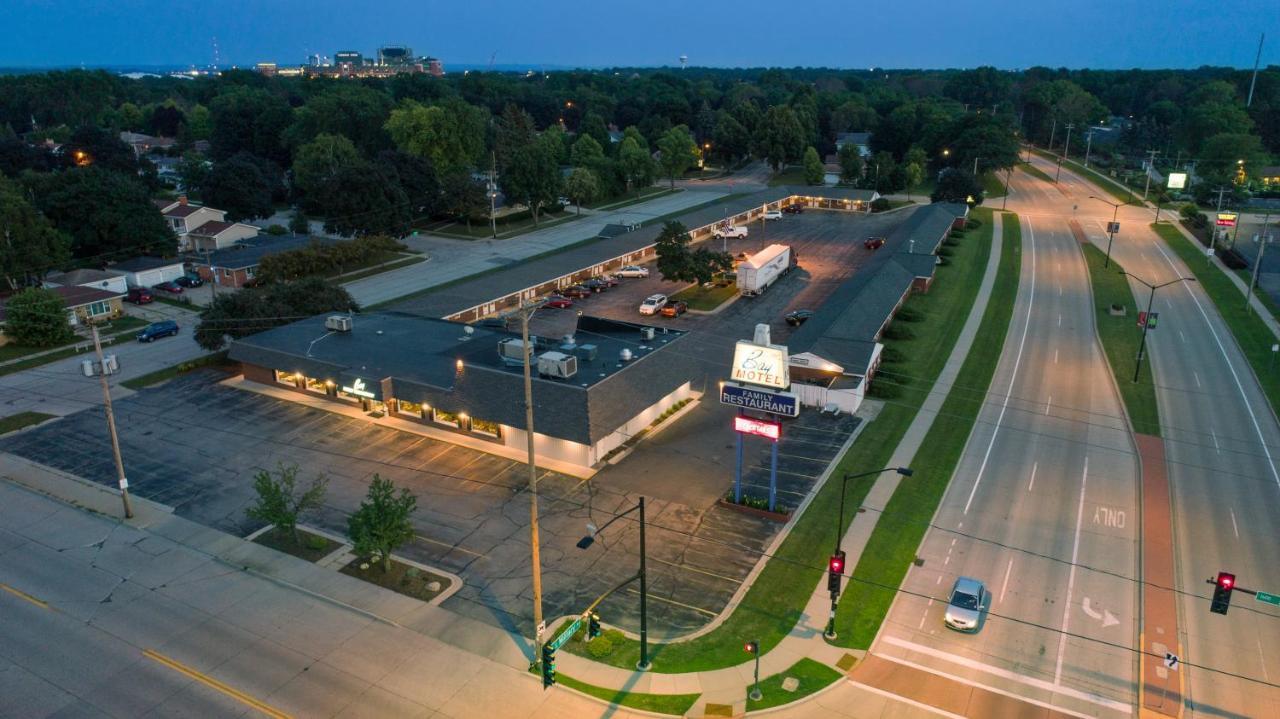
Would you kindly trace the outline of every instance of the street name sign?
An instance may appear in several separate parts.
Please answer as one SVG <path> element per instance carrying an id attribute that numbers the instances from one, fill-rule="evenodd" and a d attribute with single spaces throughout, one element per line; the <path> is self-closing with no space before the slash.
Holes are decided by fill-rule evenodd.
<path id="1" fill-rule="evenodd" d="M 774 392 L 769 390 L 749 388 L 731 384 L 725 384 L 721 386 L 720 399 L 721 403 L 745 409 L 761 411 L 784 416 L 794 417 L 799 415 L 800 409 L 800 403 L 797 395 L 787 392 Z"/>
<path id="2" fill-rule="evenodd" d="M 1255 600 L 1262 602 L 1280 606 L 1280 595 L 1273 594 L 1265 592 L 1258 591 L 1255 596 Z"/>
<path id="3" fill-rule="evenodd" d="M 583 616 L 578 616 L 567 628 L 559 632 L 558 636 L 546 644 L 552 651 L 557 650 L 566 643 L 578 632 L 582 625 L 583 620 Z"/>

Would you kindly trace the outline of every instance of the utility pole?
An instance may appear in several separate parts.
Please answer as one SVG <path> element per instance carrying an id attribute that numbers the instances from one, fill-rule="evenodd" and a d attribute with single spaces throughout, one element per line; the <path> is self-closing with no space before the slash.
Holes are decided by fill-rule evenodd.
<path id="1" fill-rule="evenodd" d="M 531 525 L 530 530 L 532 581 L 534 609 L 535 638 L 534 653 L 535 661 L 541 654 L 543 621 L 538 514 L 537 471 L 535 457 L 534 432 L 534 411 L 531 376 L 532 350 L 529 332 L 529 322 L 534 311 L 538 308 L 538 304 L 526 304 L 522 303 L 520 310 L 523 355 L 524 395 L 526 416 L 527 459 L 531 502 L 530 509 Z"/>
<path id="2" fill-rule="evenodd" d="M 1252 312 L 1250 304 L 1253 290 L 1256 285 L 1257 279 L 1259 275 L 1265 253 L 1266 248 L 1270 242 L 1271 238 L 1268 228 L 1270 213 L 1270 209 L 1268 209 L 1264 217 L 1260 239 L 1260 245 L 1259 252 L 1251 278 L 1246 297 L 1245 307 L 1247 312 Z"/>
<path id="3" fill-rule="evenodd" d="M 1052 120 L 1051 133 L 1050 142 L 1049 140 L 1048 150 L 1052 152 L 1052 149 L 1056 132 L 1056 116 Z"/>
<path id="4" fill-rule="evenodd" d="M 1265 33 L 1261 33 L 1260 39 L 1253 70 L 1251 82 L 1246 104 L 1246 110 L 1250 107 L 1254 93 L 1262 49 L 1265 38 Z"/>
<path id="5" fill-rule="evenodd" d="M 488 196 L 491 202 L 491 210 L 490 214 L 492 238 L 497 239 L 496 228 L 496 205 L 497 189 L 495 177 L 496 173 L 496 151 L 491 154 L 492 163 L 487 190 Z"/>
<path id="6" fill-rule="evenodd" d="M 1087 169 L 1089 165 L 1091 153 L 1091 143 L 1094 132 L 1093 128 L 1090 128 L 1086 134 L 1087 146 L 1086 154 L 1084 162 L 1084 167 Z"/>
<path id="7" fill-rule="evenodd" d="M 1159 152 L 1153 149 L 1149 151 L 1150 158 L 1149 159 L 1146 170 L 1146 181 L 1144 189 L 1143 201 L 1145 202 L 1147 199 L 1150 183 L 1151 173 L 1154 169 L 1154 161 Z"/>
<path id="8" fill-rule="evenodd" d="M 125 519 L 134 517 L 128 491 L 128 482 L 125 474 L 114 417 L 109 385 L 107 378 L 108 368 L 105 362 L 97 326 L 92 324 L 92 330 L 95 352 L 98 364 L 98 371 L 104 398 L 104 406 L 118 479 Z"/>
<path id="9" fill-rule="evenodd" d="M 1065 141 L 1064 152 L 1059 157 L 1056 174 L 1055 175 L 1055 184 L 1059 181 L 1061 169 L 1064 160 L 1069 149 L 1071 133 L 1075 123 L 1068 123 L 1066 126 L 1067 130 L 1066 143 Z"/>
<path id="10" fill-rule="evenodd" d="M 206 266 L 209 268 L 210 280 L 211 301 L 216 297 L 217 275 L 211 261 L 211 250 L 206 246 L 205 251 Z"/>

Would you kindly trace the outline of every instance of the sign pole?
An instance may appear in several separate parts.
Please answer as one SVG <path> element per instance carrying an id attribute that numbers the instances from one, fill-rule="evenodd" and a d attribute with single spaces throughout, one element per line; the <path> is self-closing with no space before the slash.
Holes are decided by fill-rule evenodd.
<path id="1" fill-rule="evenodd" d="M 734 500 L 736 504 L 741 504 L 742 500 L 742 489 L 741 485 L 744 444 L 743 434 L 739 432 L 735 432 L 736 438 L 736 457 L 735 470 L 734 493 Z M 743 416 L 741 410 L 738 416 Z"/>
<path id="2" fill-rule="evenodd" d="M 770 488 L 769 491 L 769 511 L 776 511 L 777 475 L 778 441 L 774 440 L 771 444 Z"/>

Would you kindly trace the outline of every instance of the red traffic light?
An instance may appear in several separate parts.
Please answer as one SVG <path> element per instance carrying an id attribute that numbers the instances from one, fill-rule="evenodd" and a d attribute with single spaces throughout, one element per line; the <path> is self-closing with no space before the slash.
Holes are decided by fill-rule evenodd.
<path id="1" fill-rule="evenodd" d="M 844 557 L 840 555 L 832 555 L 829 560 L 829 571 L 838 574 L 842 574 L 844 567 Z"/>
<path id="2" fill-rule="evenodd" d="M 1235 579 L 1234 573 L 1220 572 L 1217 577 L 1217 585 L 1224 590 L 1229 590 L 1233 588 Z"/>

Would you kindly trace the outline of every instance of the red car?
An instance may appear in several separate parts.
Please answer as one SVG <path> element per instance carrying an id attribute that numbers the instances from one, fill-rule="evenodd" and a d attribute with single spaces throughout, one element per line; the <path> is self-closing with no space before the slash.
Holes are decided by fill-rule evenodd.
<path id="1" fill-rule="evenodd" d="M 683 314 L 687 311 L 688 307 L 687 303 L 683 301 L 669 301 L 658 313 L 664 317 L 677 317 Z"/>
<path id="2" fill-rule="evenodd" d="M 551 297 L 546 301 L 545 306 L 549 308 L 562 309 L 567 309 L 573 306 L 573 301 L 569 298 L 557 295 Z"/>
<path id="3" fill-rule="evenodd" d="M 147 288 L 136 287 L 130 289 L 124 299 L 128 302 L 140 305 L 150 303 L 154 301 L 154 294 Z"/>
<path id="4" fill-rule="evenodd" d="M 166 281 L 153 286 L 153 289 L 171 294 L 182 294 L 184 290 L 181 286 L 176 283 L 171 281 Z"/>
<path id="5" fill-rule="evenodd" d="M 592 294 L 591 290 L 581 285 L 576 285 L 566 288 L 561 291 L 561 295 L 565 297 L 579 299 L 588 297 Z"/>
<path id="6" fill-rule="evenodd" d="M 870 250 L 874 250 L 878 249 L 884 245 L 886 241 L 884 237 L 871 237 L 864 241 L 864 247 Z"/>

